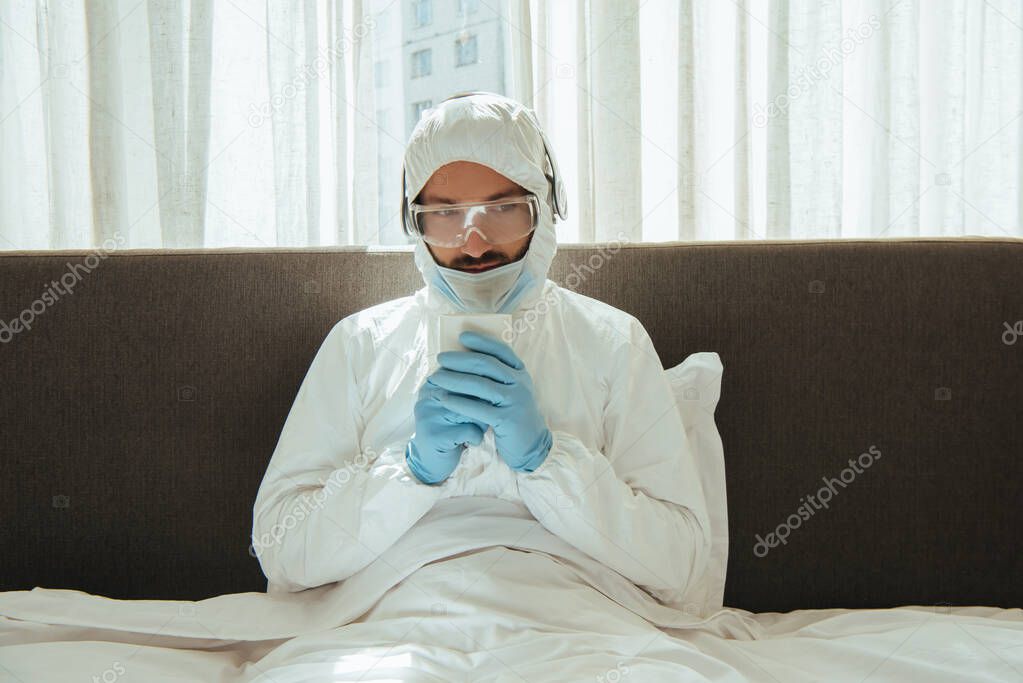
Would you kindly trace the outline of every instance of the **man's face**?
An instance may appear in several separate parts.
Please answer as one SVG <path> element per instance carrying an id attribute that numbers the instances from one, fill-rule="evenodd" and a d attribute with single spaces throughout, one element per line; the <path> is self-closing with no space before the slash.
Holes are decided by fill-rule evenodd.
<path id="1" fill-rule="evenodd" d="M 417 203 L 425 205 L 471 202 L 482 202 L 504 197 L 521 196 L 528 193 L 525 189 L 487 166 L 467 161 L 455 161 L 441 167 L 431 176 L 416 199 Z M 444 267 L 461 270 L 468 270 L 482 266 L 487 266 L 484 270 L 514 262 L 523 257 L 528 249 L 533 233 L 510 243 L 492 245 L 485 241 L 477 231 L 471 231 L 465 244 L 460 247 L 449 248 L 426 245 L 437 263 Z"/>

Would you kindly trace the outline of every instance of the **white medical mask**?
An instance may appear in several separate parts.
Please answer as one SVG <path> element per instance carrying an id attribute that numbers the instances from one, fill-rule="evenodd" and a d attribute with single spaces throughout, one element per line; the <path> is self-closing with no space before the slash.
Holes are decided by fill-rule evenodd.
<path id="1" fill-rule="evenodd" d="M 512 311 L 515 305 L 533 281 L 532 275 L 524 269 L 525 257 L 513 262 L 478 273 L 474 273 L 443 267 L 436 263 L 436 272 L 433 281 L 441 292 L 461 311 L 471 313 L 504 313 Z"/>

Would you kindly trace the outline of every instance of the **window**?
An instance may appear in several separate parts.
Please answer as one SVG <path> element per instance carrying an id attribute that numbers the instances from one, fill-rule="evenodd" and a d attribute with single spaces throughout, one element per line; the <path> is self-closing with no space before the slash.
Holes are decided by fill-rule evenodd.
<path id="1" fill-rule="evenodd" d="M 416 27 L 421 27 L 426 25 L 432 23 L 432 0 L 413 0 L 413 12 L 415 19 L 415 23 Z"/>
<path id="2" fill-rule="evenodd" d="M 382 60 L 374 62 L 374 77 L 375 87 L 380 88 L 389 85 L 388 78 L 388 69 L 389 65 L 387 61 Z"/>
<path id="3" fill-rule="evenodd" d="M 462 34 L 455 42 L 456 60 L 456 66 L 461 66 L 478 63 L 478 50 L 477 37 L 474 35 L 466 35 Z"/>
<path id="4" fill-rule="evenodd" d="M 379 160 L 378 165 L 378 186 L 383 187 L 396 182 L 394 170 L 394 159 L 390 157 L 384 157 Z M 400 173 L 397 179 L 400 186 Z"/>
<path id="5" fill-rule="evenodd" d="M 428 48 L 426 49 L 417 51 L 412 54 L 412 64 L 411 66 L 412 78 L 416 78 L 432 74 L 432 50 Z"/>
<path id="6" fill-rule="evenodd" d="M 479 8 L 479 4 L 478 0 L 458 0 L 458 14 L 461 15 L 469 14 L 477 12 Z"/>
<path id="7" fill-rule="evenodd" d="M 416 125 L 420 119 L 424 111 L 432 106 L 432 100 L 423 100 L 412 104 L 412 128 Z"/>

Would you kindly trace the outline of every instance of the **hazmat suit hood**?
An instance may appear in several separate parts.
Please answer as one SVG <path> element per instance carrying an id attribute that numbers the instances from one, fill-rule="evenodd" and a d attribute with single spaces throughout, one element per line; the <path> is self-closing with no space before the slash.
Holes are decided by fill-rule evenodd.
<path id="1" fill-rule="evenodd" d="M 499 267 L 517 271 L 514 281 L 502 284 L 509 293 L 508 307 L 502 310 L 509 313 L 528 306 L 540 296 L 556 251 L 555 216 L 565 219 L 567 215 L 565 187 L 550 144 L 533 110 L 512 99 L 495 93 L 474 91 L 456 95 L 425 111 L 412 133 L 404 154 L 402 220 L 408 232 L 415 233 L 409 207 L 431 177 L 440 167 L 455 161 L 468 161 L 487 166 L 521 186 L 539 199 L 540 215 L 526 254 L 517 262 Z M 423 240 L 417 237 L 414 253 L 416 264 L 427 287 L 426 304 L 431 307 L 457 311 L 457 283 L 448 281 Z M 497 268 L 478 275 L 487 276 Z"/>

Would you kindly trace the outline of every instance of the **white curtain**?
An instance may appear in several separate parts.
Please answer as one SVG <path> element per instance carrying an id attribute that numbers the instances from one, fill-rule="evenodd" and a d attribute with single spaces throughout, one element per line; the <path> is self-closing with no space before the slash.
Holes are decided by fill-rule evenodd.
<path id="1" fill-rule="evenodd" d="M 561 242 L 883 237 L 934 235 L 1023 236 L 1023 2 L 1012 0 L 477 0 L 483 10 L 500 14 L 505 39 L 479 48 L 482 58 L 503 62 L 507 94 L 535 107 L 551 138 L 570 194 L 570 219 L 558 227 Z M 409 60 L 402 34 L 412 4 L 403 0 L 5 0 L 0 3 L 0 249 L 86 248 L 103 246 L 166 247 L 369 245 L 405 243 L 399 227 L 400 153 L 407 137 L 405 93 L 374 72 L 380 59 Z M 468 87 L 447 83 L 432 102 Z M 442 4 L 459 0 L 432 0 L 439 18 Z"/>
<path id="2" fill-rule="evenodd" d="M 555 74 L 554 79 L 539 78 L 534 100 L 567 169 L 574 216 L 561 238 L 572 241 L 611 240 L 621 231 L 632 241 L 838 238 L 960 235 L 1023 236 L 1023 3 L 1018 0 L 790 0 L 531 0 L 533 58 L 537 74 Z"/>
<path id="3" fill-rule="evenodd" d="M 111 246 L 149 247 L 304 246 L 324 244 L 368 244 L 377 241 L 376 126 L 374 122 L 371 55 L 365 43 L 371 35 L 372 17 L 362 16 L 362 2 L 228 0 L 3 0 L 0 4 L 0 249 L 42 249 Z"/>

